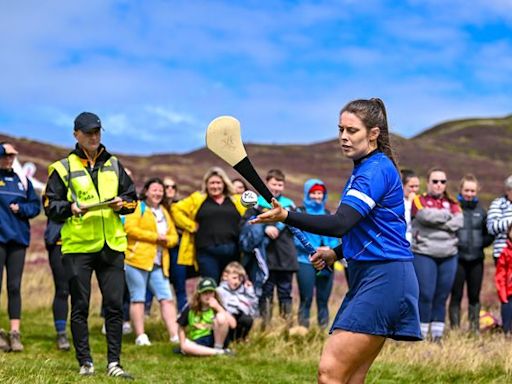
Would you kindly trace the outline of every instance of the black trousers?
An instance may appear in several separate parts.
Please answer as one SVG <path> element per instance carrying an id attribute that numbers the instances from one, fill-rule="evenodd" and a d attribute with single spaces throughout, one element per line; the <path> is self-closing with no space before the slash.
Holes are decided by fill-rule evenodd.
<path id="1" fill-rule="evenodd" d="M 124 278 L 124 253 L 112 250 L 106 246 L 98 253 L 87 253 L 65 254 L 63 258 L 63 263 L 69 282 L 71 298 L 71 330 L 77 359 L 80 365 L 93 361 L 91 356 L 88 337 L 88 319 L 92 272 L 95 272 L 102 295 L 105 314 L 106 335 L 108 347 L 107 357 L 108 363 L 120 361 L 122 337 Z"/>
<path id="2" fill-rule="evenodd" d="M 7 273 L 8 314 L 10 319 L 21 319 L 21 283 L 26 252 L 26 246 L 11 242 L 6 244 L 0 244 L 0 291 L 2 286 L 2 280 L 4 265 Z"/>
<path id="3" fill-rule="evenodd" d="M 62 261 L 61 245 L 48 245 L 47 249 L 49 257 L 49 262 L 53 277 L 55 288 L 55 293 L 52 307 L 53 311 L 54 322 L 63 321 L 63 322 L 67 321 L 68 314 L 69 284 L 68 280 Z"/>
<path id="4" fill-rule="evenodd" d="M 467 289 L 468 301 L 470 305 L 475 305 L 480 303 L 480 293 L 482 285 L 484 263 L 482 258 L 480 259 L 469 261 L 459 259 L 454 283 L 452 289 L 450 302 L 449 306 L 452 307 L 460 308 L 463 295 L 464 284 L 467 283 Z"/>

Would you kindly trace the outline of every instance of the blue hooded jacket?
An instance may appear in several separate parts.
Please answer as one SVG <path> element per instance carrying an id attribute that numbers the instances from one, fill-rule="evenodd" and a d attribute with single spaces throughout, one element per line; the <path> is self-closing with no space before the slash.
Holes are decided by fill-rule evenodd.
<path id="1" fill-rule="evenodd" d="M 31 182 L 27 180 L 27 188 L 25 188 L 18 175 L 13 170 L 0 169 L 0 244 L 5 244 L 12 242 L 28 247 L 30 242 L 30 232 L 29 219 L 38 215 L 40 211 L 40 205 L 39 198 L 35 192 Z M 14 203 L 19 205 L 19 212 L 13 213 L 9 205 Z"/>
<path id="2" fill-rule="evenodd" d="M 319 215 L 328 214 L 325 208 L 325 204 L 328 196 L 324 182 L 318 179 L 308 179 L 304 185 L 304 193 L 303 206 L 296 211 L 301 211 L 314 215 Z M 339 243 L 339 239 L 332 237 L 325 236 L 304 232 L 306 237 L 315 249 L 321 246 L 326 246 L 332 248 L 336 247 Z M 324 186 L 325 190 L 323 201 L 321 203 L 317 203 L 309 198 L 309 191 L 316 184 Z M 309 260 L 309 254 L 301 243 L 295 237 L 295 244 L 297 251 L 298 263 L 311 264 Z"/>

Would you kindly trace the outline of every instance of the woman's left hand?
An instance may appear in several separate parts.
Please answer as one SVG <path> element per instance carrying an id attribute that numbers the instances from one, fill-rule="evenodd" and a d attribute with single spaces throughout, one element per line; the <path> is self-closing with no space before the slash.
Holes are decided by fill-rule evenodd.
<path id="1" fill-rule="evenodd" d="M 331 267 L 336 260 L 336 253 L 331 248 L 325 247 L 318 247 L 317 252 L 309 257 L 310 261 L 313 265 L 315 269 L 320 270 L 324 269 L 326 266 Z"/>
<path id="2" fill-rule="evenodd" d="M 250 224 L 269 223 L 278 222 L 282 222 L 286 219 L 288 215 L 288 211 L 281 206 L 277 200 L 273 197 L 272 203 L 273 208 L 257 216 L 256 218 L 249 221 Z"/>
<path id="3" fill-rule="evenodd" d="M 19 212 L 19 205 L 17 203 L 13 203 L 9 205 L 10 208 L 13 213 L 15 213 L 15 214 Z"/>

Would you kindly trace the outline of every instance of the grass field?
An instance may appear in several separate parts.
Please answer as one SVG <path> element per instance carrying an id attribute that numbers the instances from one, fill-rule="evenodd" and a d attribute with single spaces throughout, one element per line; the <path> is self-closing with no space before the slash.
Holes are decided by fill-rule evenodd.
<path id="1" fill-rule="evenodd" d="M 154 345 L 148 347 L 135 347 L 133 335 L 124 336 L 122 362 L 126 369 L 141 383 L 310 383 L 316 382 L 316 368 L 326 334 L 314 329 L 304 336 L 292 336 L 281 322 L 276 321 L 276 330 L 270 334 L 253 333 L 248 343 L 233 346 L 237 353 L 235 357 L 189 358 L 175 354 L 164 333 L 163 325 L 158 321 L 158 314 L 154 312 L 147 324 L 147 331 Z M 504 340 L 502 334 L 485 334 L 480 337 L 470 337 L 461 331 L 448 334 L 442 346 L 426 342 L 412 343 L 402 343 L 388 342 L 370 372 L 367 383 L 512 383 L 512 342 Z M 56 350 L 52 316 L 50 311 L 53 289 L 49 269 L 46 264 L 32 263 L 27 266 L 23 284 L 23 307 L 22 333 L 25 351 L 21 353 L 0 353 L 0 383 L 62 383 L 85 382 L 90 383 L 115 382 L 120 380 L 107 378 L 105 374 L 106 342 L 100 331 L 102 322 L 98 315 L 99 297 L 96 291 L 92 299 L 90 325 L 90 340 L 97 373 L 93 378 L 79 378 L 73 352 L 60 352 Z M 333 312 L 341 299 L 344 288 L 340 283 L 333 294 L 332 302 Z M 7 325 L 4 292 L 1 297 L 0 324 L 4 329 Z"/>

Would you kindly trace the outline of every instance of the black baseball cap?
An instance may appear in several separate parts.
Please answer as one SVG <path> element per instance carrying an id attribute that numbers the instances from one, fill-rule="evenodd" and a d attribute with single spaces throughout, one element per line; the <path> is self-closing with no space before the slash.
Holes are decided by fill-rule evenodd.
<path id="1" fill-rule="evenodd" d="M 205 277 L 200 280 L 197 286 L 197 293 L 201 293 L 209 291 L 214 291 L 217 287 L 217 285 L 214 279 L 207 277 Z"/>
<path id="2" fill-rule="evenodd" d="M 93 113 L 89 112 L 82 112 L 75 118 L 74 125 L 74 129 L 75 131 L 79 130 L 85 133 L 88 133 L 96 129 L 102 129 L 101 121 L 97 115 Z"/>

